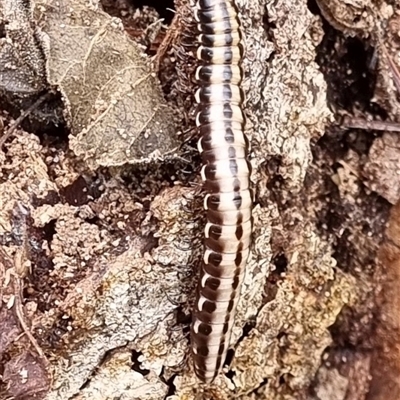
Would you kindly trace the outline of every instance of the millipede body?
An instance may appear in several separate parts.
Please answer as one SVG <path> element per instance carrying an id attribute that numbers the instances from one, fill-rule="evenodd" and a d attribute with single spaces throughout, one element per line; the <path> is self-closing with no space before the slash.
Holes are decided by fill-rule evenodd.
<path id="1" fill-rule="evenodd" d="M 250 165 L 248 161 L 248 141 L 244 133 L 245 121 L 243 111 L 244 94 L 240 86 L 243 76 L 241 65 L 244 50 L 237 8 L 233 0 L 199 0 L 196 5 L 195 16 L 199 29 L 197 56 L 201 64 L 196 71 L 196 76 L 199 86 L 196 96 L 198 107 L 196 122 L 200 135 L 198 146 L 204 164 L 201 173 L 206 192 L 204 203 L 207 215 L 207 223 L 205 229 L 204 253 L 199 279 L 191 329 L 191 338 L 195 372 L 202 381 L 209 383 L 213 381 L 223 367 L 229 344 L 236 308 L 238 302 L 251 240 L 252 222 L 252 195 L 250 187 Z"/>

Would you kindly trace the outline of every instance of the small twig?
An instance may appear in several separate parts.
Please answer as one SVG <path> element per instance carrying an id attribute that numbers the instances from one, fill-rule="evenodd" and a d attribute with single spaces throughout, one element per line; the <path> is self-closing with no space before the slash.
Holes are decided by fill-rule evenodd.
<path id="1" fill-rule="evenodd" d="M 22 328 L 23 332 L 27 337 L 36 350 L 38 354 L 41 358 L 44 358 L 44 354 L 38 343 L 34 337 L 31 333 L 29 328 L 25 322 L 22 307 L 22 286 L 20 283 L 20 278 L 15 273 L 15 278 L 14 282 L 15 286 L 15 304 L 14 304 L 17 316 L 20 324 Z"/>
<path id="2" fill-rule="evenodd" d="M 32 105 L 22 112 L 20 116 L 11 124 L 2 137 L 0 137 L 0 152 L 2 149 L 4 144 L 8 139 L 14 132 L 18 127 L 20 123 L 36 109 L 37 109 L 44 100 L 48 97 L 50 92 L 48 92 L 42 96 L 32 104 Z"/>
<path id="3" fill-rule="evenodd" d="M 22 293 L 23 287 L 21 284 L 21 278 L 16 271 L 21 271 L 23 268 L 22 264 L 24 257 L 24 250 L 20 248 L 21 249 L 17 249 L 14 259 L 14 270 L 12 274 L 14 278 L 13 283 L 14 294 L 15 300 L 14 305 L 17 317 L 23 331 L 22 335 L 19 335 L 17 339 L 18 339 L 24 334 L 26 335 L 31 343 L 34 347 L 40 357 L 43 358 L 45 357 L 43 351 L 34 337 L 31 333 L 30 330 L 25 321 L 22 306 Z"/>
<path id="4" fill-rule="evenodd" d="M 342 121 L 341 125 L 347 128 L 352 128 L 368 130 L 372 130 L 393 132 L 400 133 L 400 123 L 388 121 L 369 121 L 365 119 L 345 116 Z M 381 47 L 388 61 L 389 67 L 391 72 L 393 76 L 393 80 L 397 91 L 400 95 L 400 72 L 392 57 L 389 54 L 386 48 L 382 42 Z"/>
<path id="5" fill-rule="evenodd" d="M 2 259 L 0 262 L 0 277 L 2 278 L 0 281 L 0 301 L 1 299 L 0 309 L 2 305 L 2 298 L 4 290 L 7 287 L 11 284 L 14 298 L 12 306 L 15 310 L 19 323 L 23 332 L 14 340 L 18 340 L 22 335 L 26 335 L 40 357 L 45 359 L 44 353 L 43 351 L 34 337 L 31 333 L 30 330 L 25 321 L 22 307 L 23 287 L 21 284 L 21 278 L 16 271 L 23 271 L 24 249 L 20 247 L 15 254 L 13 263 L 8 254 L 0 247 L 0 254 Z M 6 271 L 6 264 L 8 264 L 8 268 Z"/>
<path id="6" fill-rule="evenodd" d="M 398 93 L 400 94 L 400 73 L 393 59 L 389 54 L 385 46 L 382 43 L 382 47 L 383 51 L 387 58 L 389 63 L 389 66 L 393 76 L 393 80 Z"/>
<path id="7" fill-rule="evenodd" d="M 164 57 L 169 48 L 170 48 L 171 44 L 175 42 L 179 34 L 179 29 L 181 25 L 181 20 L 179 14 L 175 14 L 175 15 L 169 28 L 158 49 L 156 54 L 153 59 L 154 67 L 156 73 L 158 73 L 160 68 L 161 61 Z"/>
<path id="8" fill-rule="evenodd" d="M 400 123 L 393 122 L 387 121 L 370 121 L 360 118 L 354 118 L 346 116 L 343 119 L 343 120 L 341 125 L 346 128 L 351 128 L 369 130 L 385 131 L 394 132 L 400 133 Z"/>

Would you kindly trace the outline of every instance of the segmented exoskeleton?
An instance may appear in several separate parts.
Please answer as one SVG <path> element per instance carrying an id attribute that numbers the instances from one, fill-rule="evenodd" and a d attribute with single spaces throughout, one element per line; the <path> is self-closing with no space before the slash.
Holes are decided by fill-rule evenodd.
<path id="1" fill-rule="evenodd" d="M 237 8 L 233 0 L 198 0 L 195 13 L 199 31 L 197 57 L 202 65 L 196 70 L 196 78 L 200 87 L 196 94 L 198 109 L 196 123 L 201 137 L 198 146 L 203 161 L 202 176 L 206 192 L 204 203 L 207 214 L 207 222 L 205 230 L 205 247 L 191 329 L 191 336 L 195 373 L 203 381 L 209 383 L 213 381 L 223 366 L 228 348 L 235 312 L 239 297 L 250 246 L 252 226 L 252 195 L 249 186 L 250 165 L 247 159 L 248 153 L 248 141 L 244 134 L 245 119 L 242 108 L 244 95 L 240 86 L 243 74 L 240 64 L 244 53 Z"/>

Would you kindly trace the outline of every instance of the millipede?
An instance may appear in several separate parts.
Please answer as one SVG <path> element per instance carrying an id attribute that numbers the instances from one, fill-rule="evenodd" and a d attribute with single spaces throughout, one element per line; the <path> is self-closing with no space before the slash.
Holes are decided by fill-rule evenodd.
<path id="1" fill-rule="evenodd" d="M 206 193 L 204 200 L 207 221 L 205 229 L 204 251 L 196 293 L 196 297 L 191 328 L 191 341 L 195 373 L 200 380 L 206 383 L 211 383 L 221 371 L 227 354 L 237 305 L 239 298 L 251 241 L 252 225 L 252 193 L 250 187 L 250 164 L 248 160 L 249 144 L 244 132 L 245 119 L 243 111 L 244 96 L 241 84 L 243 77 L 242 63 L 244 48 L 237 6 L 234 0 L 198 0 L 195 9 L 195 18 L 199 32 L 197 54 L 200 66 L 196 69 L 196 77 L 199 87 L 195 96 L 198 107 L 196 118 L 196 123 L 200 138 L 198 144 L 203 164 L 201 175 Z"/>

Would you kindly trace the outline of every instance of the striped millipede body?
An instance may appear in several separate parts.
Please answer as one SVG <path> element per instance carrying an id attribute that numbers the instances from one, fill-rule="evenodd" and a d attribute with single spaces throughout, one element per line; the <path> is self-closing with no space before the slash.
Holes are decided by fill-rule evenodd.
<path id="1" fill-rule="evenodd" d="M 201 64 L 196 71 L 196 76 L 199 86 L 196 96 L 198 107 L 196 122 L 200 135 L 198 146 L 203 161 L 202 176 L 206 192 L 204 203 L 207 214 L 207 223 L 205 229 L 204 253 L 197 290 L 191 330 L 191 339 L 195 373 L 202 381 L 209 383 L 213 381 L 223 366 L 227 352 L 251 241 L 252 221 L 252 195 L 250 187 L 250 165 L 248 161 L 248 141 L 244 134 L 243 92 L 240 86 L 243 75 L 241 64 L 244 50 L 237 8 L 233 0 L 198 0 L 195 15 L 199 30 L 197 56 Z"/>

